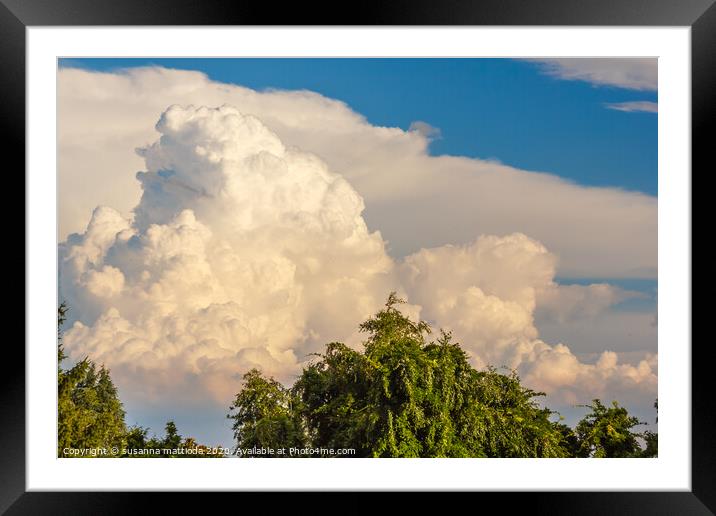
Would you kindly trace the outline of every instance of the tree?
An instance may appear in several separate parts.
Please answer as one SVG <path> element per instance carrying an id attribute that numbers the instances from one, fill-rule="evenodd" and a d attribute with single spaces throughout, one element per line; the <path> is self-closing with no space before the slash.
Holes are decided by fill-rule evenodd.
<path id="1" fill-rule="evenodd" d="M 58 350 L 58 375 L 61 370 L 61 363 L 66 357 L 63 347 L 62 342 L 62 327 L 66 319 L 67 313 L 69 309 L 66 303 L 62 302 L 58 308 L 58 338 L 57 342 Z"/>
<path id="2" fill-rule="evenodd" d="M 126 430 L 124 419 L 125 413 L 108 370 L 102 366 L 98 369 L 92 361 L 86 358 L 78 362 L 70 369 L 64 370 L 61 364 L 66 358 L 62 344 L 61 326 L 66 320 L 67 307 L 63 302 L 58 309 L 58 456 L 75 456 L 70 454 L 69 449 L 120 449 L 124 446 Z"/>
<path id="3" fill-rule="evenodd" d="M 126 441 L 125 456 L 134 456 L 133 452 L 137 450 L 143 450 L 149 448 L 148 443 L 147 436 L 149 429 L 141 426 L 134 426 L 129 428 L 126 434 Z"/>
<path id="4" fill-rule="evenodd" d="M 634 427 L 643 424 L 638 418 L 629 415 L 627 410 L 613 400 L 611 408 L 604 406 L 599 399 L 594 399 L 591 405 L 582 405 L 591 410 L 576 426 L 575 431 L 580 444 L 578 456 L 585 457 L 612 458 L 637 457 L 643 454 L 638 440 L 643 434 L 631 431 Z"/>
<path id="5" fill-rule="evenodd" d="M 167 449 L 175 449 L 180 447 L 182 443 L 182 436 L 178 434 L 178 431 L 176 425 L 173 421 L 168 421 L 165 427 L 165 435 L 164 439 L 160 443 L 162 448 Z"/>
<path id="6" fill-rule="evenodd" d="M 267 448 L 275 449 L 293 447 L 303 447 L 305 443 L 305 434 L 301 423 L 300 412 L 293 407 L 297 401 L 290 390 L 286 389 L 278 382 L 272 378 L 265 378 L 256 368 L 243 375 L 244 387 L 236 396 L 227 417 L 234 420 L 232 427 L 236 441 L 236 449 Z"/>
<path id="7" fill-rule="evenodd" d="M 561 435 L 560 447 L 566 452 L 566 457 L 579 457 L 580 449 L 580 444 L 579 439 L 572 428 L 567 425 L 557 421 L 554 425 Z"/>
<path id="8" fill-rule="evenodd" d="M 545 395 L 521 385 L 518 375 L 513 370 L 508 374 L 501 374 L 491 367 L 487 371 L 475 372 L 474 392 L 465 408 L 471 421 L 466 427 L 465 435 L 478 440 L 473 448 L 476 453 L 479 449 L 483 454 L 474 456 L 499 457 L 569 457 L 569 451 L 565 445 L 565 437 L 558 423 L 550 420 L 556 413 L 547 408 L 541 408 L 535 398 Z"/>
<path id="9" fill-rule="evenodd" d="M 645 443 L 645 447 L 641 454 L 642 457 L 647 458 L 654 458 L 658 457 L 658 433 L 649 431 L 644 431 L 643 438 Z M 657 411 L 657 416 L 654 421 L 658 423 L 658 399 L 656 399 L 653 406 Z"/>
<path id="10" fill-rule="evenodd" d="M 534 398 L 542 394 L 523 387 L 514 371 L 505 376 L 492 369 L 477 372 L 469 363 L 467 355 L 448 333 L 442 331 L 436 342 L 425 341 L 431 330 L 425 322 L 415 323 L 398 310 L 401 300 L 392 292 L 384 308 L 361 325 L 360 330 L 368 334 L 362 353 L 338 342 L 328 343 L 325 351 L 306 367 L 292 389 L 288 390 L 272 379 L 266 381 L 257 370 L 249 373 L 233 407 L 239 409 L 234 426 L 238 448 L 269 443 L 275 447 L 291 446 L 283 437 L 288 431 L 267 433 L 268 438 L 257 439 L 258 428 L 281 429 L 291 427 L 291 440 L 306 442 L 317 448 L 355 448 L 357 457 L 559 457 L 568 455 L 567 442 L 560 427 L 549 419 L 554 412 L 539 407 Z"/>
<path id="11" fill-rule="evenodd" d="M 129 429 L 126 435 L 127 443 L 123 457 L 146 458 L 216 458 L 224 456 L 222 449 L 218 447 L 211 447 L 197 443 L 195 439 L 191 437 L 183 438 L 178 432 L 177 425 L 172 421 L 168 421 L 165 427 L 165 434 L 163 438 L 155 437 L 147 439 L 149 429 L 139 426 L 135 426 Z"/>
<path id="12" fill-rule="evenodd" d="M 658 457 L 658 433 L 649 431 L 644 431 L 643 438 L 645 443 L 645 447 L 641 452 L 639 456 L 646 458 L 654 458 Z"/>

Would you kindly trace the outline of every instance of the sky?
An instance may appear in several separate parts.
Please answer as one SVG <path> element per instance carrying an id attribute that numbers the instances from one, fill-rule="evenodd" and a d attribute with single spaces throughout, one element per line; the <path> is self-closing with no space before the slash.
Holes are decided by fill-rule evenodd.
<path id="1" fill-rule="evenodd" d="M 585 185 L 612 186 L 657 195 L 657 117 L 651 112 L 628 112 L 604 108 L 609 104 L 658 100 L 656 91 L 626 89 L 611 85 L 598 86 L 586 81 L 560 81 L 546 73 L 536 73 L 540 65 L 529 61 L 501 59 L 214 59 L 64 59 L 59 65 L 106 71 L 139 66 L 155 66 L 204 72 L 213 80 L 258 89 L 310 90 L 345 102 L 354 110 L 364 115 L 371 124 L 406 129 L 415 121 L 423 121 L 439 130 L 439 136 L 430 143 L 430 154 L 448 154 L 499 160 L 503 163 L 528 170 L 549 172 Z"/>
<path id="2" fill-rule="evenodd" d="M 180 430 L 205 442 L 230 444 L 231 433 L 224 415 L 238 384 L 236 373 L 256 365 L 290 384 L 308 354 L 337 338 L 359 347 L 356 324 L 378 309 L 391 289 L 407 297 L 409 314 L 453 330 L 478 367 L 502 363 L 517 368 L 527 384 L 548 392 L 547 405 L 560 410 L 571 424 L 581 412 L 573 406 L 597 396 L 618 398 L 644 420 L 653 421 L 657 356 L 656 311 L 657 78 L 655 59 L 512 60 L 487 59 L 62 59 L 58 73 L 60 294 L 72 307 L 65 339 L 71 358 L 89 354 L 110 367 L 127 409 L 128 419 L 159 432 L 168 418 L 175 418 Z"/>

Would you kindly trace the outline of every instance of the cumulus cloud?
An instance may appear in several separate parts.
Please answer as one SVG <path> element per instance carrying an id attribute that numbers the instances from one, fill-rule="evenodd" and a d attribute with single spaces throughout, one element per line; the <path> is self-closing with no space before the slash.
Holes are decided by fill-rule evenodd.
<path id="1" fill-rule="evenodd" d="M 361 216 L 363 201 L 353 188 L 314 156 L 286 146 L 257 119 L 228 106 L 216 109 L 171 107 L 164 113 L 155 128 L 162 134 L 160 140 L 139 150 L 148 169 L 137 174 L 143 193 L 130 221 L 112 208 L 97 207 L 84 233 L 71 235 L 60 247 L 60 286 L 77 319 L 65 338 L 67 348 L 77 356 L 88 354 L 98 361 L 110 364 L 119 375 L 149 372 L 138 385 L 153 384 L 159 390 L 182 384 L 185 374 L 206 377 L 205 388 L 224 402 L 238 385 L 230 379 L 256 365 L 287 380 L 317 343 L 354 333 L 356 317 L 367 317 L 381 302 L 392 263 L 385 252 L 380 234 L 369 232 Z"/>
<path id="2" fill-rule="evenodd" d="M 637 90 L 656 91 L 658 86 L 658 58 L 557 58 L 553 59 L 533 59 L 529 60 L 540 64 L 544 73 L 560 79 L 585 81 L 598 86 L 611 86 L 628 89 Z"/>
<path id="3" fill-rule="evenodd" d="M 653 395 L 657 381 L 655 355 L 649 355 L 636 364 L 620 363 L 615 351 L 603 351 L 592 364 L 583 362 L 564 344 L 551 345 L 541 340 L 535 322 L 535 311 L 552 312 L 561 317 L 592 317 L 612 305 L 635 294 L 608 285 L 560 286 L 553 282 L 557 257 L 536 241 L 520 233 L 502 237 L 482 236 L 469 246 L 445 246 L 434 249 L 425 249 L 408 257 L 399 266 L 399 275 L 412 301 L 420 305 L 422 317 L 453 332 L 469 354 L 477 367 L 502 366 L 517 370 L 526 380 L 526 384 L 548 393 L 553 401 L 570 404 L 587 399 L 627 393 L 630 399 Z"/>
<path id="4" fill-rule="evenodd" d="M 478 234 L 509 234 L 520 230 L 543 243 L 560 257 L 558 266 L 560 277 L 656 277 L 657 205 L 656 197 L 616 189 L 583 187 L 549 174 L 520 170 L 494 161 L 451 156 L 432 156 L 427 152 L 431 136 L 425 125 L 414 125 L 412 130 L 373 126 L 343 103 L 308 91 L 255 91 L 248 88 L 211 81 L 203 73 L 155 68 L 136 68 L 111 74 L 64 68 L 58 72 L 59 218 L 61 238 L 82 230 L 96 204 L 111 206 L 128 218 L 153 176 L 136 182 L 135 172 L 145 167 L 142 157 L 134 154 L 133 148 L 146 146 L 154 140 L 153 125 L 168 104 L 221 105 L 227 103 L 257 118 L 288 147 L 298 147 L 319 156 L 329 169 L 347 179 L 367 205 L 363 217 L 369 228 L 380 229 L 391 256 L 404 257 L 422 249 L 451 244 L 470 244 Z M 164 187 L 187 197 L 197 185 L 175 176 L 170 186 L 163 177 Z"/>
<path id="5" fill-rule="evenodd" d="M 612 351 L 603 351 L 596 363 L 590 364 L 580 362 L 567 346 L 559 344 L 555 346 L 536 350 L 533 365 L 524 377 L 526 384 L 553 395 L 565 403 L 573 404 L 583 403 L 586 397 L 592 398 L 611 399 L 616 391 L 620 394 L 619 399 L 622 403 L 641 402 L 656 396 L 658 363 L 656 354 L 650 355 L 635 365 L 618 363 L 618 354 Z"/>
<path id="6" fill-rule="evenodd" d="M 608 103 L 604 105 L 609 109 L 626 112 L 637 112 L 658 113 L 658 105 L 656 102 L 646 101 L 629 101 L 631 102 Z"/>
<path id="7" fill-rule="evenodd" d="M 84 231 L 70 235 L 59 247 L 60 294 L 73 307 L 64 343 L 72 359 L 88 356 L 109 366 L 124 396 L 133 407 L 161 399 L 226 403 L 238 389 L 240 375 L 255 366 L 289 383 L 312 352 L 320 351 L 327 341 L 343 340 L 357 347 L 363 337 L 356 332 L 358 323 L 381 307 L 389 290 L 397 290 L 409 299 L 408 313 L 454 332 L 476 366 L 503 365 L 518 369 L 532 386 L 546 390 L 555 401 L 571 402 L 623 389 L 653 397 L 656 379 L 655 357 L 632 365 L 619 363 L 616 353 L 605 351 L 594 364 L 582 362 L 563 344 L 551 345 L 541 340 L 533 318 L 539 304 L 583 307 L 614 302 L 620 294 L 598 285 L 577 293 L 554 284 L 557 259 L 543 244 L 518 232 L 503 237 L 482 235 L 466 245 L 449 245 L 421 250 L 397 262 L 388 255 L 382 234 L 369 230 L 363 218 L 364 202 L 356 190 L 315 155 L 289 146 L 257 118 L 230 106 L 215 108 L 173 106 L 164 111 L 155 127 L 160 139 L 139 148 L 145 169 L 135 175 L 143 193 L 129 216 L 109 207 L 96 207 Z"/>

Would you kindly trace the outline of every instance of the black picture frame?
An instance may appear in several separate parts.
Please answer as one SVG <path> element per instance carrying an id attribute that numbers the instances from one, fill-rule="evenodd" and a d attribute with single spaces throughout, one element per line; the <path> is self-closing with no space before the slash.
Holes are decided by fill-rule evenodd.
<path id="1" fill-rule="evenodd" d="M 100 25 L 466 25 L 647 26 L 691 26 L 692 45 L 692 169 L 706 175 L 716 121 L 716 6 L 713 0 L 494 0 L 477 2 L 461 0 L 395 0 L 391 2 L 358 2 L 347 4 L 316 2 L 272 4 L 257 2 L 230 2 L 185 0 L 0 0 L 0 121 L 2 156 L 15 158 L 13 167 L 6 167 L 7 176 L 14 176 L 24 192 L 24 182 L 14 170 L 25 170 L 25 28 L 31 26 Z M 532 513 L 559 514 L 712 514 L 716 512 L 716 455 L 711 433 L 716 424 L 716 410 L 710 377 L 709 343 L 701 342 L 692 344 L 692 490 L 688 492 L 659 492 L 509 493 L 510 503 L 529 502 Z M 147 507 L 149 493 L 25 492 L 25 349 L 8 337 L 4 344 L 4 366 L 0 379 L 3 451 L 0 455 L 0 511 L 10 514 L 121 514 Z M 186 495 L 175 493 L 161 498 L 164 512 L 186 502 Z M 8 269 L 25 267 L 25 251 L 6 257 Z M 10 287 L 19 282 L 19 274 L 7 274 Z M 229 493 L 211 493 L 211 497 L 237 496 Z M 481 493 L 484 498 L 504 495 Z M 21 305 L 15 297 L 12 305 Z M 24 232 L 17 237 L 24 241 Z"/>

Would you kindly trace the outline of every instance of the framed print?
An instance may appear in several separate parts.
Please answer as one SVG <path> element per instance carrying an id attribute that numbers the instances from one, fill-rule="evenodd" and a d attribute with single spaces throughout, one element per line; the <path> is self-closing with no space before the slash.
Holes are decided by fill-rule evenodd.
<path id="1" fill-rule="evenodd" d="M 539 6 L 520 3 L 365 6 L 350 19 L 330 19 L 208 4 L 126 2 L 112 7 L 69 1 L 4 2 L 1 7 L 5 152 L 24 162 L 26 197 L 26 338 L 24 352 L 10 348 L 12 368 L 5 376 L 6 441 L 17 444 L 4 455 L 2 505 L 10 513 L 128 511 L 135 491 L 519 491 L 559 513 L 648 512 L 710 514 L 715 508 L 711 436 L 714 409 L 706 382 L 707 351 L 691 337 L 691 180 L 694 167 L 704 167 L 712 118 L 716 9 L 709 2 L 549 2 Z"/>

